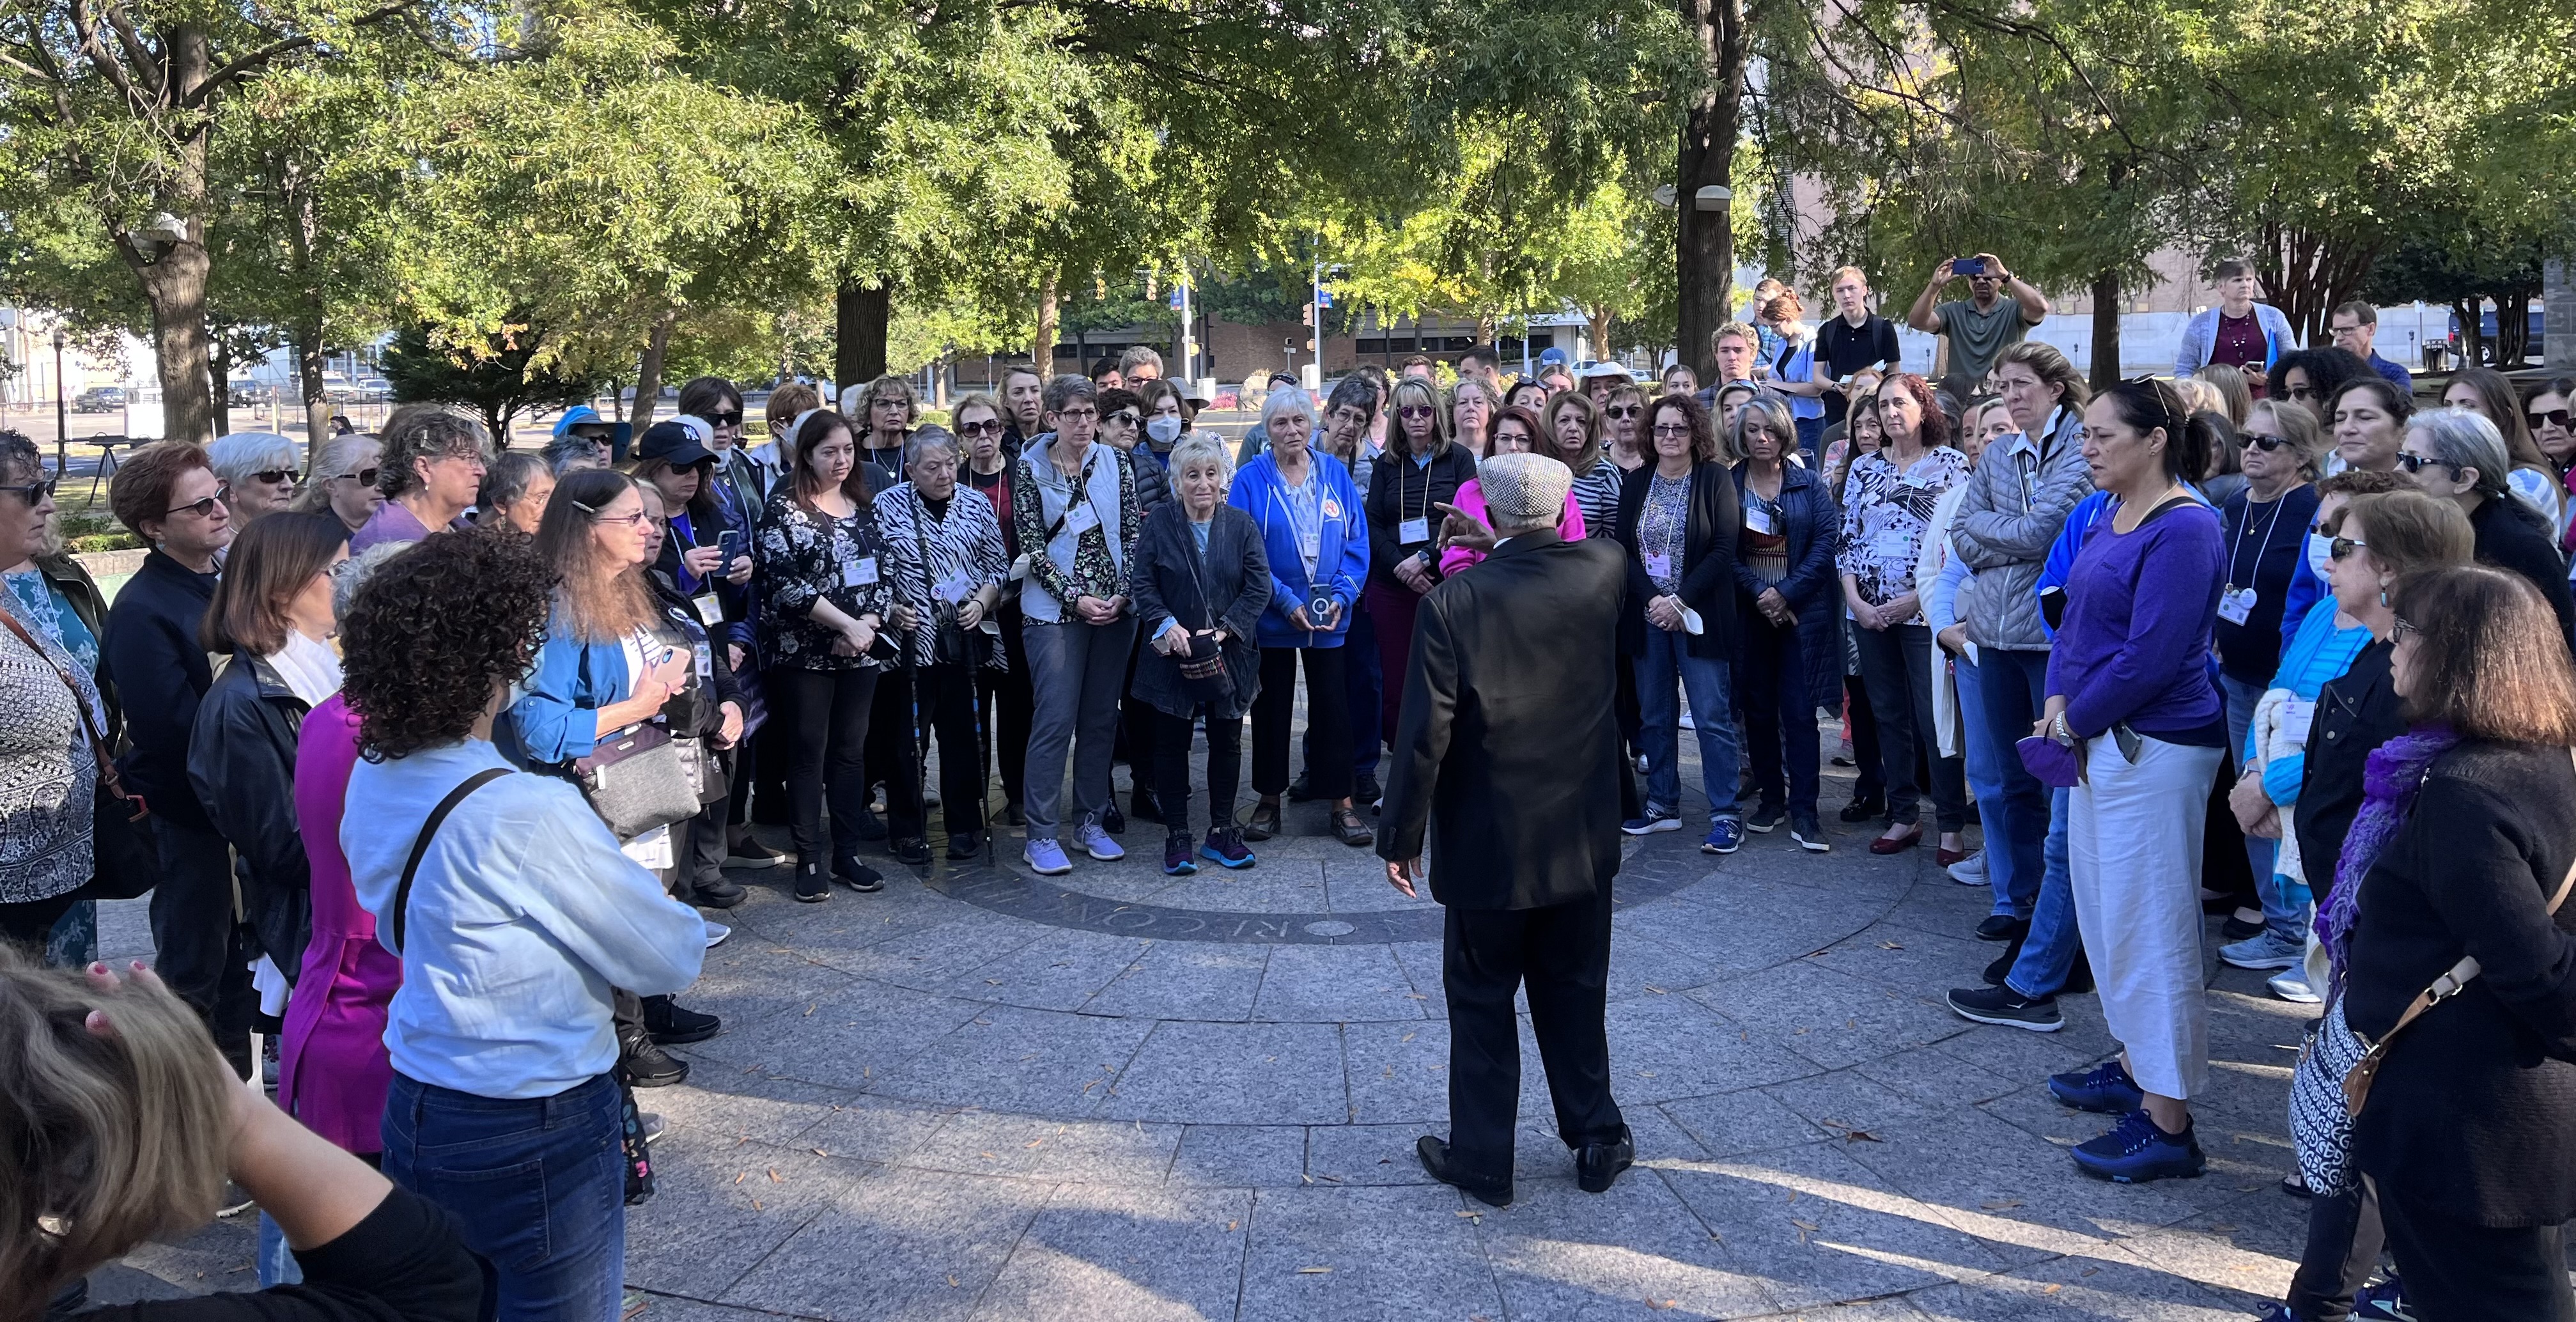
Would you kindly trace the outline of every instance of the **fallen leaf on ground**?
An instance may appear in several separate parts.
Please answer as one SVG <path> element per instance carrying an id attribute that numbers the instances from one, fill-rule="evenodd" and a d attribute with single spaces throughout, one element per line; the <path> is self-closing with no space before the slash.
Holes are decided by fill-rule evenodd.
<path id="1" fill-rule="evenodd" d="M 1330 1274 L 1334 1269 L 1329 1266 L 1310 1266 L 1297 1268 L 1297 1274 Z"/>
<path id="2" fill-rule="evenodd" d="M 770 1168 L 767 1173 L 772 1183 L 783 1183 L 783 1179 L 774 1168 Z"/>
<path id="3" fill-rule="evenodd" d="M 2048 1295 L 2058 1293 L 2063 1289 L 2062 1283 L 2052 1283 L 2042 1289 L 2041 1294 Z"/>
<path id="4" fill-rule="evenodd" d="M 1881 941 L 1879 944 L 1880 948 L 1888 950 L 1901 950 L 1905 948 L 1902 944 L 1891 941 Z"/>

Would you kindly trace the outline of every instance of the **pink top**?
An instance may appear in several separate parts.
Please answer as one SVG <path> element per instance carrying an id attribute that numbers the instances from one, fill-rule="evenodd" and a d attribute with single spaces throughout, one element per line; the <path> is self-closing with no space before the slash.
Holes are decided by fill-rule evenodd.
<path id="1" fill-rule="evenodd" d="M 1490 523 L 1479 480 L 1472 479 L 1461 485 L 1452 504 L 1460 511 Z M 1558 527 L 1565 541 L 1581 541 L 1587 535 L 1584 521 L 1574 496 L 1569 492 Z M 1481 561 L 1486 556 L 1482 552 L 1463 547 L 1453 546 L 1442 553 L 1439 564 L 1442 575 L 1454 574 Z"/>
<path id="2" fill-rule="evenodd" d="M 311 934 L 281 1033 L 278 1104 L 314 1132 L 351 1153 L 381 1152 L 381 1121 L 392 1071 L 384 1038 L 390 1001 L 402 980 L 402 962 L 377 942 L 374 917 L 358 903 L 339 838 L 347 788 L 358 753 L 358 722 L 337 693 L 308 714 L 301 729 L 294 781 L 294 798 L 310 868 Z"/>

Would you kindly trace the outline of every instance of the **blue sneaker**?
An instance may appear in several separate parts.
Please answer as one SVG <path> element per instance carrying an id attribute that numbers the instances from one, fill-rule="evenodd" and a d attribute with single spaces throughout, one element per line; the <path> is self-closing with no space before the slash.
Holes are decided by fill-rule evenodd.
<path id="1" fill-rule="evenodd" d="M 1714 820 L 1711 829 L 1702 842 L 1702 853 L 1723 855 L 1735 853 L 1743 842 L 1745 831 L 1742 822 L 1731 818 L 1719 818 Z"/>
<path id="2" fill-rule="evenodd" d="M 2265 1312 L 2258 1316 L 2257 1322 L 2306 1322 L 2285 1304 L 2276 1302 L 2268 1306 Z"/>
<path id="3" fill-rule="evenodd" d="M 1676 810 L 1662 805 L 1649 802 L 1645 807 L 1643 816 L 1622 822 L 1621 829 L 1624 833 L 1633 836 L 1678 830 L 1682 826 Z"/>
<path id="4" fill-rule="evenodd" d="M 2167 1178 L 2195 1178 L 2203 1174 L 2207 1160 L 2191 1128 L 2179 1134 L 2167 1134 L 2142 1109 L 2128 1112 L 2111 1130 L 2072 1149 L 2071 1156 L 2080 1171 L 2118 1183 L 2138 1183 Z"/>
<path id="5" fill-rule="evenodd" d="M 2382 1280 L 2365 1286 L 2356 1293 L 2352 1315 L 2353 1319 L 2371 1322 L 2415 1322 L 2415 1316 L 2406 1304 L 2401 1276 L 2393 1272 Z"/>
<path id="6" fill-rule="evenodd" d="M 1085 850 L 1092 859 L 1100 861 L 1117 861 L 1125 858 L 1125 851 L 1097 821 L 1086 818 L 1076 831 L 1076 844 Z"/>
<path id="7" fill-rule="evenodd" d="M 1066 875 L 1073 869 L 1059 841 L 1034 838 L 1028 839 L 1024 849 L 1024 861 L 1036 874 L 1048 876 Z"/>
<path id="8" fill-rule="evenodd" d="M 2063 1105 L 2089 1112 L 2122 1115 L 2138 1110 L 2143 1104 L 2143 1093 L 2116 1057 L 2087 1071 L 2059 1073 L 2049 1077 L 2048 1090 Z"/>

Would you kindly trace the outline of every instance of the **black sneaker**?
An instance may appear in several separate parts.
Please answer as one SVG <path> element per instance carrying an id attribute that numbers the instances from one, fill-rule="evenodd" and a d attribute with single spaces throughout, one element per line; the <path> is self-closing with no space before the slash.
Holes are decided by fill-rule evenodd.
<path id="1" fill-rule="evenodd" d="M 1821 853 L 1830 852 L 1831 846 L 1817 818 L 1810 813 L 1793 819 L 1790 826 L 1790 837 L 1802 850 Z"/>
<path id="2" fill-rule="evenodd" d="M 919 837 L 904 837 L 893 841 L 889 850 L 897 860 L 908 865 L 919 866 L 928 864 L 932 857 L 927 841 Z"/>
<path id="3" fill-rule="evenodd" d="M 690 1068 L 688 1062 L 672 1057 L 643 1032 L 632 1032 L 621 1043 L 620 1069 L 629 1085 L 636 1088 L 652 1088 L 675 1085 L 686 1080 Z"/>
<path id="4" fill-rule="evenodd" d="M 984 848 L 983 834 L 980 830 L 952 833 L 947 850 L 948 857 L 953 860 L 966 860 L 974 858 L 981 854 Z"/>
<path id="5" fill-rule="evenodd" d="M 2027 919 L 2019 919 L 2006 914 L 1990 914 L 1974 929 L 1977 939 L 1996 942 L 2009 942 L 2027 934 L 2031 922 Z"/>
<path id="6" fill-rule="evenodd" d="M 883 890 L 882 874 L 860 861 L 854 852 L 843 852 L 836 855 L 833 869 L 835 878 L 853 890 L 862 893 L 873 893 Z"/>
<path id="7" fill-rule="evenodd" d="M 822 902 L 831 898 L 829 883 L 819 860 L 809 858 L 798 861 L 794 875 L 794 896 L 799 902 L 814 903 Z"/>
<path id="8" fill-rule="evenodd" d="M 1785 806 L 1766 803 L 1758 805 L 1750 815 L 1741 821 L 1746 830 L 1760 834 L 1770 834 L 1787 817 Z"/>
<path id="9" fill-rule="evenodd" d="M 1860 797 L 1856 796 L 1838 812 L 1839 819 L 1847 823 L 1860 823 L 1887 817 L 1888 811 L 1884 798 L 1880 796 Z"/>
<path id="10" fill-rule="evenodd" d="M 728 909 L 739 905 L 748 894 L 743 887 L 724 878 L 720 874 L 712 879 L 702 879 L 694 885 L 694 902 L 699 908 Z"/>
<path id="11" fill-rule="evenodd" d="M 761 843 L 746 830 L 738 843 L 729 848 L 725 867 L 762 868 L 786 865 L 792 861 L 788 856 Z"/>
<path id="12" fill-rule="evenodd" d="M 643 1018 L 646 1029 L 655 1043 L 662 1045 L 684 1045 L 707 1040 L 722 1030 L 721 1017 L 677 1006 L 669 996 L 643 997 Z"/>
<path id="13" fill-rule="evenodd" d="M 2065 1025 L 2053 997 L 2032 999 L 2024 997 L 2006 986 L 1952 990 L 1947 997 L 1948 1005 L 1961 1017 L 1980 1023 L 2014 1027 L 2041 1032 L 2056 1032 Z"/>

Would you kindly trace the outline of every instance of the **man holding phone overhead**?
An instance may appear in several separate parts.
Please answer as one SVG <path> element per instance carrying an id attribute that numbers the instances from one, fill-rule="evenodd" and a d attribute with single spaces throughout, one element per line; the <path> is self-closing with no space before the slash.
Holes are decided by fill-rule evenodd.
<path id="1" fill-rule="evenodd" d="M 2004 349 L 2018 342 L 2051 311 L 2043 293 L 2010 274 L 1995 254 L 1980 254 L 1943 260 L 1908 312 L 1907 323 L 1918 330 L 1947 337 L 1948 357 L 1940 385 L 1962 401 L 1976 394 Z M 1935 303 L 1952 278 L 1966 278 L 1971 298 Z"/>

